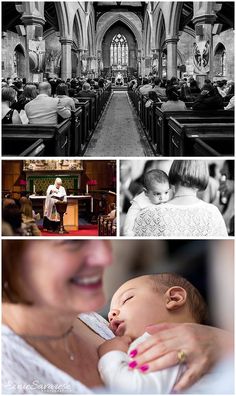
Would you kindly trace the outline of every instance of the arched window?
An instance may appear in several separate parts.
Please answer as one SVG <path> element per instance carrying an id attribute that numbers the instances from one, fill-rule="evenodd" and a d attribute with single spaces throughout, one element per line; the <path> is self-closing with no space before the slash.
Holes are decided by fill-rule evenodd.
<path id="1" fill-rule="evenodd" d="M 114 65 L 128 65 L 128 45 L 127 40 L 124 35 L 120 34 L 116 34 L 113 38 L 111 43 L 110 50 L 110 60 L 111 66 Z"/>
<path id="2" fill-rule="evenodd" d="M 225 76 L 226 72 L 226 51 L 225 47 L 222 43 L 218 43 L 218 44 L 215 50 L 214 59 L 214 71 L 216 76 Z"/>

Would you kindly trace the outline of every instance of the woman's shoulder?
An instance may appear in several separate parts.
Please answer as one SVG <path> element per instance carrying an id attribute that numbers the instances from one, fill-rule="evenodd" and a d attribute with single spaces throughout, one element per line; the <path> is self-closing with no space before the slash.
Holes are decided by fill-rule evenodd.
<path id="1" fill-rule="evenodd" d="M 81 383 L 48 361 L 42 356 L 21 337 L 16 334 L 7 325 L 2 325 L 2 392 L 5 394 L 33 394 L 52 393 L 81 394 L 92 393 L 89 389 Z"/>

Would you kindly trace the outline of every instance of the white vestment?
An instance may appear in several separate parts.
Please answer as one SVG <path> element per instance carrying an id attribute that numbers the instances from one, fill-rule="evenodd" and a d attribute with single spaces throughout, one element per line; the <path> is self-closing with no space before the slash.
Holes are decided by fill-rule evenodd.
<path id="1" fill-rule="evenodd" d="M 63 198 L 63 201 L 67 201 L 66 193 L 65 189 L 62 185 L 58 188 L 54 185 L 49 185 L 46 195 L 47 195 L 45 203 L 44 216 L 48 218 L 51 221 L 60 221 L 60 217 L 56 209 L 55 203 L 60 199 Z M 53 197 L 58 197 L 58 199 L 57 199 Z"/>

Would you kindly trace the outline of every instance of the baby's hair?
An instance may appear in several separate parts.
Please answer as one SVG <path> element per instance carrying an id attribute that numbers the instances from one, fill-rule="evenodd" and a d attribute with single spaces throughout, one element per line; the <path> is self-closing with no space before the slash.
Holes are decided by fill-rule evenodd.
<path id="1" fill-rule="evenodd" d="M 163 273 L 161 274 L 157 274 L 149 275 L 150 280 L 153 282 L 156 291 L 161 291 L 164 293 L 170 288 L 176 286 L 182 287 L 186 291 L 187 295 L 187 303 L 191 314 L 195 321 L 200 324 L 208 324 L 209 322 L 207 305 L 200 293 L 188 280 L 181 276 L 177 274 L 171 273 Z"/>
<path id="2" fill-rule="evenodd" d="M 143 182 L 145 189 L 147 189 L 148 190 L 152 188 L 153 184 L 153 182 L 162 183 L 168 183 L 169 185 L 169 180 L 167 175 L 164 171 L 156 169 L 154 169 L 149 171 L 144 174 L 144 184 Z"/>

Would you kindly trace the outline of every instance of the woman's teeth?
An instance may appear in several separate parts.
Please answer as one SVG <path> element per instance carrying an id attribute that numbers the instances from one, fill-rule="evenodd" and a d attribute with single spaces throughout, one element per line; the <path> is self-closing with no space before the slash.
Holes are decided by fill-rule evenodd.
<path id="1" fill-rule="evenodd" d="M 72 279 L 72 282 L 76 284 L 84 286 L 93 285 L 98 283 L 101 282 L 101 276 L 92 276 L 88 277 L 76 277 Z"/>

